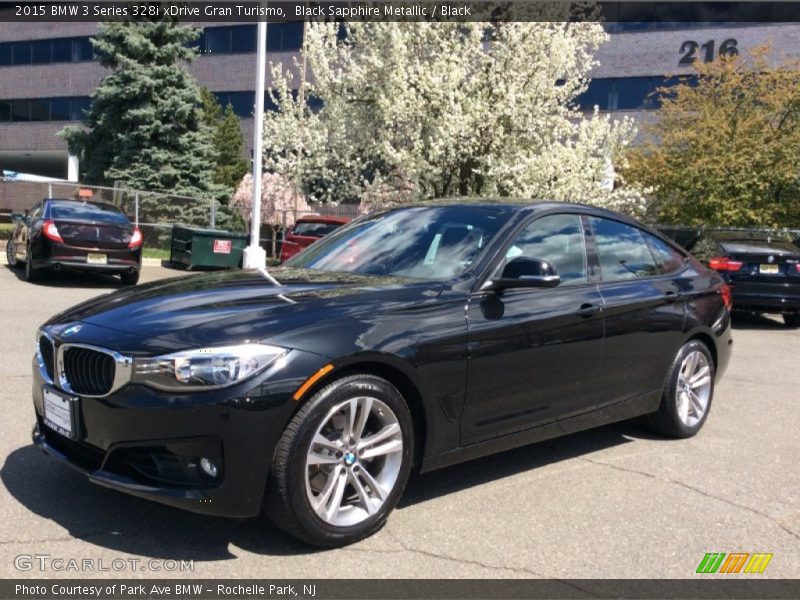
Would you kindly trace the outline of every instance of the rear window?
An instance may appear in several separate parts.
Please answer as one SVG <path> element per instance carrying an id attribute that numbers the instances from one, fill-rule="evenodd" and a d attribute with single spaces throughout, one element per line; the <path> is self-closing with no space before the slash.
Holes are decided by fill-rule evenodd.
<path id="1" fill-rule="evenodd" d="M 52 219 L 71 220 L 81 220 L 99 222 L 105 222 L 119 224 L 130 224 L 126 216 L 110 205 L 76 202 L 57 201 L 51 203 L 50 214 Z"/>
<path id="2" fill-rule="evenodd" d="M 291 232 L 294 235 L 323 237 L 341 227 L 342 225 L 338 223 L 306 222 L 296 223 Z"/>

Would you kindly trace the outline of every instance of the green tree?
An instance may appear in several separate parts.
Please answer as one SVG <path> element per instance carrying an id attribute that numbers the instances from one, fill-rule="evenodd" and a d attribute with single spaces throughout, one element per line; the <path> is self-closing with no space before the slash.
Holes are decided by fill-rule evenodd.
<path id="1" fill-rule="evenodd" d="M 201 90 L 201 98 L 204 115 L 204 122 L 208 129 L 216 153 L 213 181 L 225 187 L 225 199 L 229 198 L 248 171 L 248 162 L 244 157 L 243 133 L 240 119 L 235 113 L 230 103 L 223 109 L 212 92 L 203 86 Z"/>
<path id="2" fill-rule="evenodd" d="M 653 220 L 690 225 L 787 227 L 800 225 L 800 63 L 791 60 L 776 66 L 768 46 L 752 50 L 749 56 L 724 57 L 713 62 L 696 64 L 699 83 L 660 90 L 664 97 L 657 121 L 645 129 L 645 143 L 629 150 L 628 165 L 622 176 L 629 182 L 648 189 L 651 199 L 648 209 Z"/>
<path id="3" fill-rule="evenodd" d="M 214 196 L 216 192 L 212 177 L 215 157 L 213 147 L 203 127 L 199 87 L 183 65 L 197 53 L 187 45 L 198 36 L 197 30 L 165 19 L 151 22 L 112 22 L 101 25 L 99 33 L 92 41 L 99 63 L 111 71 L 96 88 L 83 127 L 67 127 L 61 133 L 81 161 L 82 177 L 88 183 L 109 185 L 118 180 L 135 189 L 191 196 Z"/>

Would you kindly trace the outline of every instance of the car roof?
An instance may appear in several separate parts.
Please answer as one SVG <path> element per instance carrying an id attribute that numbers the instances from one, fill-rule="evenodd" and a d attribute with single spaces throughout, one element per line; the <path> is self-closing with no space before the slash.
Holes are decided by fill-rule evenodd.
<path id="1" fill-rule="evenodd" d="M 334 216 L 327 216 L 317 215 L 315 216 L 307 216 L 301 217 L 297 219 L 296 223 L 302 223 L 306 222 L 317 223 L 327 223 L 344 224 L 348 223 L 351 219 L 350 217 Z"/>
<path id="2" fill-rule="evenodd" d="M 499 207 L 528 212 L 541 212 L 553 210 L 572 210 L 592 215 L 610 218 L 630 223 L 640 227 L 644 225 L 629 217 L 606 209 L 587 204 L 543 199 L 517 199 L 505 197 L 445 197 L 406 204 L 398 204 L 391 208 L 398 208 L 420 206 L 468 206 L 492 208 Z"/>
<path id="3" fill-rule="evenodd" d="M 110 203 L 82 200 L 78 200 L 67 198 L 47 198 L 45 202 L 56 202 L 60 204 L 81 205 L 81 206 L 85 205 L 94 206 L 103 209 L 117 212 L 121 212 L 119 208 Z"/>

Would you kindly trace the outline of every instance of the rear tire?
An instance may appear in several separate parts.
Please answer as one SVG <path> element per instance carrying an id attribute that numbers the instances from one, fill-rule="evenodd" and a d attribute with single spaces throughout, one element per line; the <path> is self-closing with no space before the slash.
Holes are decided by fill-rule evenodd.
<path id="1" fill-rule="evenodd" d="M 792 328 L 800 328 L 800 310 L 795 312 L 787 313 L 783 313 L 783 319 L 786 326 Z"/>
<path id="2" fill-rule="evenodd" d="M 40 270 L 35 268 L 32 263 L 32 257 L 31 250 L 30 246 L 27 246 L 26 258 L 25 267 L 25 280 L 28 282 L 34 282 L 39 279 L 40 274 Z"/>
<path id="3" fill-rule="evenodd" d="M 19 262 L 16 256 L 16 246 L 12 239 L 8 239 L 6 247 L 6 255 L 8 266 L 11 268 L 15 268 L 19 267 Z"/>
<path id="4" fill-rule="evenodd" d="M 131 273 L 125 272 L 120 274 L 121 282 L 125 285 L 135 285 L 139 282 L 140 273 L 139 271 L 135 271 Z"/>
<path id="5" fill-rule="evenodd" d="M 413 421 L 405 400 L 396 388 L 384 379 L 369 374 L 359 374 L 342 378 L 322 389 L 304 404 L 287 426 L 275 450 L 265 502 L 265 514 L 277 526 L 296 538 L 320 547 L 336 547 L 350 544 L 372 535 L 382 527 L 401 496 L 408 480 L 413 456 Z"/>
<path id="6" fill-rule="evenodd" d="M 711 407 L 714 389 L 715 369 L 713 358 L 707 346 L 699 340 L 691 340 L 680 349 L 668 373 L 659 409 L 647 417 L 647 423 L 651 429 L 671 437 L 686 438 L 696 435 L 704 425 Z"/>

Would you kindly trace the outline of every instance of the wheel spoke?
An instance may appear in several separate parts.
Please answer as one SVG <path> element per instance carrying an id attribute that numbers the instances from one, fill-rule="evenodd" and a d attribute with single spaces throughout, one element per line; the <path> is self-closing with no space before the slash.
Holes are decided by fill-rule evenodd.
<path id="1" fill-rule="evenodd" d="M 369 437 L 362 439 L 358 445 L 359 449 L 365 449 L 375 445 L 395 435 L 400 433 L 400 426 L 396 423 L 392 423 L 394 424 L 388 425 Z"/>
<path id="2" fill-rule="evenodd" d="M 680 419 L 685 423 L 688 421 L 689 405 L 689 400 L 687 392 L 680 392 L 678 395 L 678 414 Z"/>
<path id="3" fill-rule="evenodd" d="M 358 475 L 368 486 L 372 492 L 381 502 L 385 500 L 388 492 L 378 483 L 367 469 L 362 467 L 358 471 Z"/>
<path id="4" fill-rule="evenodd" d="M 374 513 L 376 509 L 367 491 L 353 470 L 349 470 L 348 475 L 349 479 L 355 490 L 363 507 L 370 515 Z"/>
<path id="5" fill-rule="evenodd" d="M 340 510 L 343 497 L 348 478 L 346 473 L 341 469 L 339 469 L 336 476 L 332 494 L 331 495 L 330 500 L 324 507 L 324 517 L 329 521 L 333 518 L 336 513 Z"/>
<path id="6" fill-rule="evenodd" d="M 342 439 L 346 444 L 353 437 L 356 415 L 358 407 L 358 400 L 354 398 L 345 403 L 345 422 L 342 434 Z"/>
<path id="7" fill-rule="evenodd" d="M 695 393 L 690 391 L 688 395 L 691 402 L 692 408 L 694 414 L 698 419 L 701 418 L 704 412 L 704 408 L 699 397 Z"/>
<path id="8" fill-rule="evenodd" d="M 370 398 L 360 398 L 359 401 L 360 409 L 357 421 L 355 424 L 353 431 L 353 436 L 357 442 L 360 442 L 363 434 L 366 423 L 372 410 L 373 400 Z"/>
<path id="9" fill-rule="evenodd" d="M 314 509 L 318 514 L 323 515 L 325 511 L 324 510 L 329 500 L 338 481 L 342 470 L 342 466 L 337 466 L 329 474 L 324 487 L 315 498 Z"/>
<path id="10" fill-rule="evenodd" d="M 699 356 L 699 352 L 692 352 L 687 358 L 687 373 L 688 377 L 686 378 L 691 378 L 695 371 L 697 364 Z"/>
<path id="11" fill-rule="evenodd" d="M 694 388 L 703 386 L 710 382 L 710 369 L 708 366 L 704 366 L 694 373 L 689 380 L 689 384 Z"/>
<path id="12" fill-rule="evenodd" d="M 361 453 L 361 457 L 364 461 L 375 457 L 394 453 L 402 450 L 402 440 L 398 439 L 395 439 L 379 445 L 370 447 Z"/>
<path id="13" fill-rule="evenodd" d="M 341 449 L 341 447 L 338 441 L 332 441 L 328 439 L 321 434 L 317 433 L 312 441 L 312 447 L 317 446 L 321 447 L 331 452 L 335 453 Z"/>
<path id="14" fill-rule="evenodd" d="M 335 454 L 320 454 L 322 453 L 311 451 L 308 456 L 307 461 L 308 465 L 315 465 L 334 464 L 339 462 L 340 458 Z"/>

